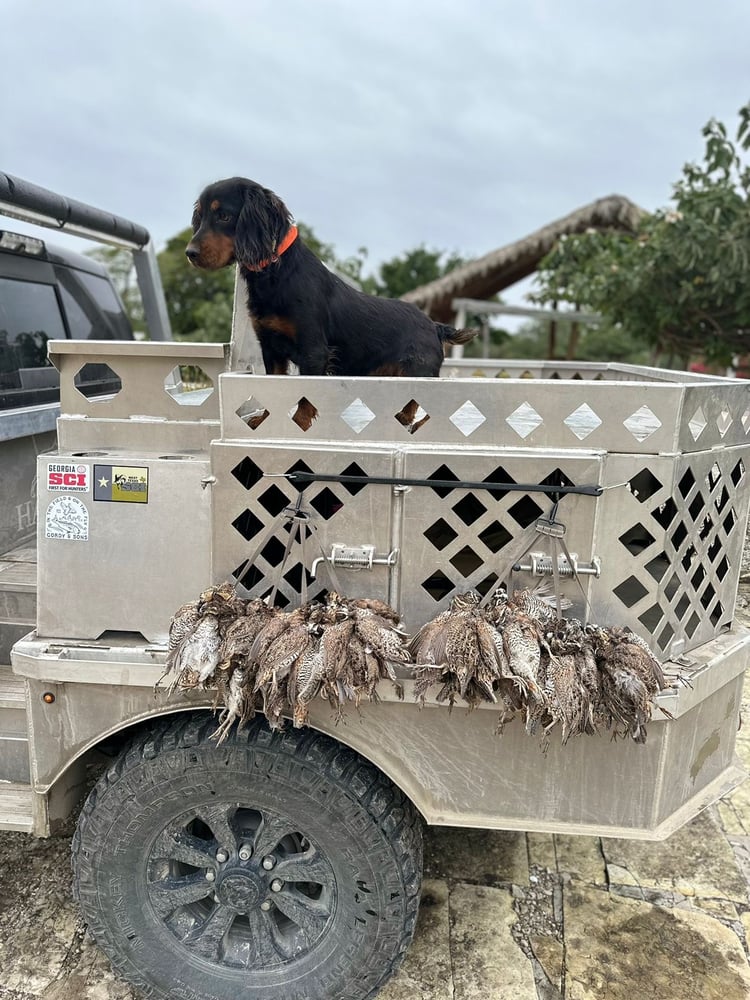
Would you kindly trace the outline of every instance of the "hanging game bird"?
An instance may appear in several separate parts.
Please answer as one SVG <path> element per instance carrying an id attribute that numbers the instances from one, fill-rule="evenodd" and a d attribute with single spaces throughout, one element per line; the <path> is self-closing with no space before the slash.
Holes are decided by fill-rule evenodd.
<path id="1" fill-rule="evenodd" d="M 435 700 L 453 705 L 459 696 L 472 708 L 481 702 L 501 703 L 498 733 L 516 714 L 524 715 L 526 732 L 533 734 L 541 730 L 542 745 L 546 747 L 551 731 L 559 726 L 563 745 L 573 736 L 611 730 L 614 737 L 630 735 L 636 742 L 646 741 L 646 723 L 652 715 L 655 696 L 667 686 L 663 670 L 643 639 L 621 627 L 584 626 L 576 620 L 560 618 L 543 588 L 515 592 L 510 598 L 502 586 L 491 595 L 487 608 L 482 608 L 476 593 L 456 594 L 448 608 L 420 628 L 409 646 L 415 660 L 415 695 L 423 704 L 429 690 L 439 685 Z"/>

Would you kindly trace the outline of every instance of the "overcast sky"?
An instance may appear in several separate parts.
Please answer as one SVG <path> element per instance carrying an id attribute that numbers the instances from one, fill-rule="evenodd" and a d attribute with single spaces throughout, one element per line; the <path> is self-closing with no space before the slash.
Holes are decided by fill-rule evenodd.
<path id="1" fill-rule="evenodd" d="M 735 128 L 737 109 L 750 97 L 750 3 L 746 0 L 529 0 L 521 2 L 390 0 L 132 0 L 116 4 L 102 0 L 0 0 L 0 169 L 147 225 L 158 247 L 189 223 L 193 202 L 206 182 L 243 174 L 277 191 L 293 213 L 344 256 L 365 245 L 373 264 L 421 243 L 474 257 L 508 243 L 600 196 L 620 192 L 649 210 L 666 204 L 684 161 L 702 158 L 701 126 L 713 115 Z"/>

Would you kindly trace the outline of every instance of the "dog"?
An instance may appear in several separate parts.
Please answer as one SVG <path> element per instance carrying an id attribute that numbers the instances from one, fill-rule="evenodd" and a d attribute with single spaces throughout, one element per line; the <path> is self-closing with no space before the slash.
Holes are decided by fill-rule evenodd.
<path id="1" fill-rule="evenodd" d="M 251 180 L 237 177 L 210 184 L 200 195 L 192 216 L 193 235 L 185 251 L 189 262 L 199 269 L 216 270 L 236 262 L 247 287 L 247 304 L 267 375 L 287 374 L 294 363 L 302 375 L 402 377 L 436 377 L 439 373 L 447 345 L 464 344 L 476 336 L 477 330 L 457 330 L 445 324 L 436 323 L 414 305 L 397 300 L 368 295 L 350 286 L 330 271 L 304 243 L 284 202 L 272 191 Z M 412 415 L 404 410 L 404 420 L 413 428 L 417 404 Z"/>

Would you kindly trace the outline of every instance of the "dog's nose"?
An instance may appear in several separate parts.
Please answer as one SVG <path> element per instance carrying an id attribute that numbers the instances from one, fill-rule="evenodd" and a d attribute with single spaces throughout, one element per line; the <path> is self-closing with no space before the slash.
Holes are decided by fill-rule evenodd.
<path id="1" fill-rule="evenodd" d="M 191 244 L 186 248 L 185 253 L 187 257 L 192 263 L 196 262 L 200 255 L 200 251 L 195 247 Z"/>

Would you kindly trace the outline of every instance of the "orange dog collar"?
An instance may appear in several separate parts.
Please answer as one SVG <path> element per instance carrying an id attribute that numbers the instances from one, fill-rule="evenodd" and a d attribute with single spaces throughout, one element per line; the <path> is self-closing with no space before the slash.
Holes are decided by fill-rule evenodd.
<path id="1" fill-rule="evenodd" d="M 277 262 L 281 256 L 294 242 L 298 235 L 298 230 L 296 226 L 292 225 L 287 232 L 273 256 L 254 265 L 243 264 L 242 266 L 249 271 L 261 271 L 273 263 Z"/>

